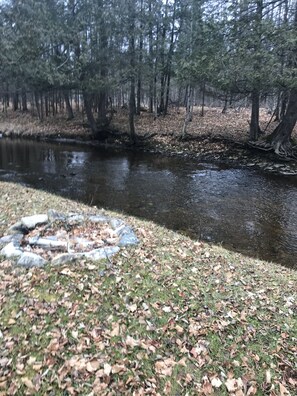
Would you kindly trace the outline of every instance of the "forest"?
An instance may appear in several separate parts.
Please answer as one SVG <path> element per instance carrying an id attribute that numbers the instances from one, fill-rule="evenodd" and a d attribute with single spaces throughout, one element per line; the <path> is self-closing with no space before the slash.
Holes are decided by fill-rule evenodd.
<path id="1" fill-rule="evenodd" d="M 2 0 L 0 12 L 1 46 L 0 91 L 3 114 L 10 108 L 14 111 L 30 112 L 42 122 L 46 117 L 55 117 L 63 110 L 67 119 L 71 120 L 78 114 L 83 113 L 95 138 L 103 141 L 111 132 L 110 123 L 117 109 L 126 109 L 129 126 L 129 136 L 132 143 L 138 142 L 135 127 L 135 116 L 147 111 L 156 117 L 165 117 L 173 108 L 186 108 L 181 137 L 185 139 L 187 135 L 187 128 L 192 119 L 194 106 L 200 106 L 199 116 L 203 116 L 206 103 L 219 107 L 224 114 L 230 108 L 245 107 L 250 109 L 249 130 L 249 141 L 255 146 L 264 150 L 272 151 L 286 158 L 295 156 L 292 134 L 297 118 L 297 6 L 294 0 L 126 0 Z M 272 132 L 263 139 L 259 119 L 259 110 L 264 106 L 270 112 L 274 127 Z"/>

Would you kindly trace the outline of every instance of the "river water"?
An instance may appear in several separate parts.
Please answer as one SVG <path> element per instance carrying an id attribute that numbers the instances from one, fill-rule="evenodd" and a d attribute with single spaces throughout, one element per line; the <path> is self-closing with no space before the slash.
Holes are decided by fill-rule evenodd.
<path id="1" fill-rule="evenodd" d="M 154 221 L 169 228 L 183 232 L 195 238 L 222 244 L 228 248 L 251 256 L 276 262 L 297 269 L 297 178 L 293 176 L 278 176 L 248 169 L 233 168 L 206 163 L 200 163 L 194 160 L 167 157 L 145 153 L 109 150 L 89 146 L 4 139 L 0 140 L 0 179 L 20 183 L 40 189 L 43 189 L 93 205 L 120 211 Z"/>

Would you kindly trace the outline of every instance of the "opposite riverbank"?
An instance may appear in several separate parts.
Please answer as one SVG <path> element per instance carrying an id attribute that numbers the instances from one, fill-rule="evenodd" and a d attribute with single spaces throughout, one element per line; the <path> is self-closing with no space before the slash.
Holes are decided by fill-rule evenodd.
<path id="1" fill-rule="evenodd" d="M 193 240 L 150 222 L 106 211 L 108 215 L 120 217 L 132 226 L 141 243 L 136 247 L 124 248 L 109 261 L 90 262 L 84 259 L 75 263 L 31 269 L 17 267 L 9 260 L 0 257 L 0 395 L 48 394 L 97 395 L 135 394 L 166 395 L 185 394 L 212 395 L 295 395 L 297 387 L 296 354 L 297 331 L 296 306 L 297 272 L 277 265 L 249 258 L 222 248 Z M 60 211 L 98 214 L 99 209 L 44 192 L 11 183 L 0 182 L 0 235 L 25 214 L 43 213 L 50 208 Z"/>
<path id="2" fill-rule="evenodd" d="M 148 151 L 163 155 L 188 157 L 194 160 L 222 163 L 227 163 L 234 166 L 245 166 L 270 172 L 291 175 L 297 174 L 297 161 L 283 161 L 274 154 L 254 149 L 248 146 L 249 110 L 243 109 L 238 112 L 231 110 L 226 114 L 222 114 L 221 109 L 213 108 L 207 108 L 204 117 L 199 116 L 199 109 L 195 108 L 192 121 L 189 125 L 187 139 L 180 139 L 184 116 L 183 108 L 178 113 L 173 111 L 169 116 L 156 118 L 152 115 L 144 112 L 136 118 L 136 131 L 140 138 L 136 147 L 130 145 L 128 133 L 127 112 L 123 110 L 118 110 L 111 123 L 112 135 L 100 143 L 94 140 L 85 120 L 78 113 L 74 120 L 66 121 L 64 115 L 51 118 L 47 118 L 42 124 L 28 113 L 15 112 L 9 111 L 0 115 L 0 133 L 5 137 L 17 137 L 29 139 L 70 141 L 80 143 L 97 144 L 128 149 Z M 271 116 L 262 108 L 261 113 L 261 128 L 267 136 L 275 126 L 271 120 Z"/>

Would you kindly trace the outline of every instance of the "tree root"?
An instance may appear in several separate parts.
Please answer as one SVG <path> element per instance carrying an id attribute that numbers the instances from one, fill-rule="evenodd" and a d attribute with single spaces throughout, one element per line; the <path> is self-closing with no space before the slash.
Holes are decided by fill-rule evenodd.
<path id="1" fill-rule="evenodd" d="M 289 161 L 293 160 L 297 160 L 297 153 L 295 147 L 289 142 L 283 143 L 279 142 L 279 141 L 274 143 L 272 142 L 256 142 L 252 141 L 248 143 L 248 147 L 249 146 L 253 148 L 267 152 L 272 151 L 280 158 L 283 160 Z"/>

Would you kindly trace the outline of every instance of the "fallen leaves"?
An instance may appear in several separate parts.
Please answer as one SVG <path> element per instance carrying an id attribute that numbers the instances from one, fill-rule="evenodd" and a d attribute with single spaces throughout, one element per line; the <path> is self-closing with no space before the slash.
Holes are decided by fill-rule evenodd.
<path id="1" fill-rule="evenodd" d="M 181 394 L 247 396 L 266 394 L 270 396 L 293 396 L 297 385 L 295 364 L 296 344 L 294 339 L 296 290 L 296 276 L 291 272 L 201 243 L 195 243 L 187 238 L 152 224 L 130 219 L 145 238 L 145 245 L 138 246 L 136 251 L 123 250 L 110 267 L 83 261 L 74 265 L 22 271 L 13 267 L 6 261 L 0 261 L 0 396 L 24 394 L 69 394 L 104 395 L 109 393 L 143 395 Z M 31 202 L 40 201 L 39 192 L 34 192 L 36 198 L 30 193 Z M 104 277 L 98 274 L 104 269 Z"/>
<path id="2" fill-rule="evenodd" d="M 230 379 L 228 379 L 225 383 L 226 389 L 227 387 L 228 392 L 233 393 L 237 393 L 241 396 L 240 393 L 244 394 L 243 393 L 242 391 L 243 389 L 243 383 L 241 379 L 241 378 L 236 379 L 232 378 Z"/>
<path id="3" fill-rule="evenodd" d="M 177 364 L 174 359 L 170 358 L 166 358 L 168 359 L 157 361 L 155 364 L 155 369 L 156 373 L 160 374 L 163 376 L 171 376 L 174 366 Z"/>

